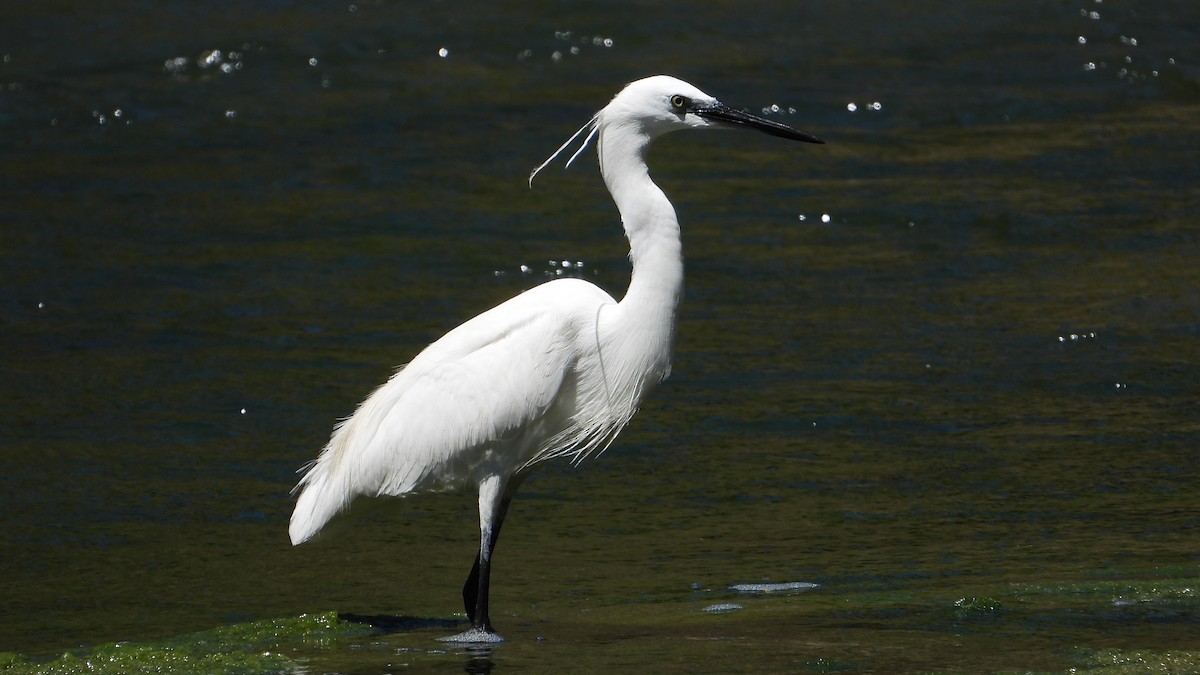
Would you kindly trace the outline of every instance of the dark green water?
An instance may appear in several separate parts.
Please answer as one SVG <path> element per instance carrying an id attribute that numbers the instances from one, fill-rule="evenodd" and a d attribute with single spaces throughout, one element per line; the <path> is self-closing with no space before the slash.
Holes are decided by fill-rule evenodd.
<path id="1" fill-rule="evenodd" d="M 1077 649 L 1200 649 L 1200 497 L 1200 229 L 1200 7 L 1193 2 L 1048 2 L 685 4 L 426 3 L 40 3 L 0 11 L 0 647 L 37 657 L 118 640 L 149 641 L 240 622 L 326 611 L 450 619 L 476 542 L 472 496 L 428 496 L 362 515 L 315 543 L 292 549 L 285 533 L 295 469 L 317 454 L 334 422 L 419 349 L 458 322 L 541 280 L 553 261 L 584 261 L 583 275 L 619 296 L 628 280 L 625 241 L 592 159 L 526 184 L 526 175 L 627 81 L 659 71 L 677 75 L 732 104 L 770 113 L 829 142 L 817 148 L 743 134 L 677 134 L 656 145 L 650 165 L 681 217 L 688 277 L 673 373 L 607 455 L 580 467 L 544 466 L 517 497 L 498 552 L 492 615 L 509 642 L 484 655 L 445 647 L 442 626 L 349 641 L 311 657 L 312 671 L 444 670 L 850 672 L 1064 670 Z M 759 581 L 820 583 L 804 593 L 745 597 L 726 588 Z M 702 612 L 717 602 L 743 606 L 725 614 Z"/>

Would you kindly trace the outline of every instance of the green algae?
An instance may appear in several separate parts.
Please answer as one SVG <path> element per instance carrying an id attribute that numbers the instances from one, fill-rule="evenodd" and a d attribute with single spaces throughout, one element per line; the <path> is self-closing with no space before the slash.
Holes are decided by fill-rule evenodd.
<path id="1" fill-rule="evenodd" d="M 1128 675 L 1152 673 L 1191 673 L 1200 672 L 1200 651 L 1164 651 L 1104 649 L 1086 652 L 1081 659 L 1081 666 L 1067 671 L 1092 675 Z"/>
<path id="2" fill-rule="evenodd" d="M 1014 595 L 1027 600 L 1035 600 L 1042 596 L 1057 596 L 1076 603 L 1091 604 L 1107 602 L 1117 606 L 1148 604 L 1175 607 L 1200 607 L 1200 578 L 1181 579 L 1118 580 L 1088 581 L 1061 584 L 1039 585 L 1019 585 L 1014 588 Z"/>
<path id="3" fill-rule="evenodd" d="M 235 673 L 286 673 L 295 669 L 295 663 L 285 655 L 268 651 L 253 653 L 238 651 L 206 653 L 162 645 L 131 645 L 113 644 L 99 647 L 81 655 L 69 653 L 53 661 L 40 664 L 17 658 L 5 664 L 0 673 L 28 673 L 42 675 L 66 675 L 80 673 L 132 673 L 184 672 Z"/>
<path id="4" fill-rule="evenodd" d="M 0 654 L 0 673 L 39 675 L 72 675 L 78 673 L 101 673 L 128 674 L 162 672 L 249 673 L 283 673 L 296 671 L 305 653 L 333 648 L 339 639 L 355 637 L 373 632 L 372 628 L 355 622 L 343 620 L 334 611 L 289 618 L 264 620 L 220 627 L 144 644 L 121 642 L 102 645 L 78 652 L 69 652 L 52 661 L 36 662 L 14 653 Z"/>

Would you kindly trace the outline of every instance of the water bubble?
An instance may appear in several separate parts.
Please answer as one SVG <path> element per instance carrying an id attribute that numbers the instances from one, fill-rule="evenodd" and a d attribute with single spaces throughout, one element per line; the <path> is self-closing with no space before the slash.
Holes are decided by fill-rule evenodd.
<path id="1" fill-rule="evenodd" d="M 310 57 L 309 61 L 308 59 L 308 64 L 312 67 L 316 67 L 319 63 L 317 58 L 315 57 Z"/>
<path id="2" fill-rule="evenodd" d="M 237 116 L 237 111 L 232 109 L 227 109 L 224 114 L 226 119 L 235 119 Z"/>
<path id="3" fill-rule="evenodd" d="M 203 69 L 218 65 L 222 62 L 223 58 L 221 50 L 216 49 L 215 49 L 202 53 L 196 64 Z"/>
<path id="4" fill-rule="evenodd" d="M 611 48 L 614 44 L 614 43 L 613 39 L 609 38 L 605 38 L 603 41 L 603 46 L 607 48 Z"/>
<path id="5" fill-rule="evenodd" d="M 875 101 L 870 104 L 870 109 L 874 111 L 879 111 L 882 109 L 882 105 L 880 101 Z"/>
<path id="6" fill-rule="evenodd" d="M 832 218 L 831 217 L 828 213 L 824 213 L 821 217 L 821 221 L 824 223 L 828 223 L 831 222 Z"/>
<path id="7" fill-rule="evenodd" d="M 852 102 L 851 102 L 847 104 L 847 110 L 852 113 L 857 111 L 858 108 L 856 103 Z"/>
<path id="8" fill-rule="evenodd" d="M 241 408 L 240 410 L 240 414 L 245 415 L 247 411 L 246 410 L 245 408 Z"/>
<path id="9" fill-rule="evenodd" d="M 445 47 L 441 47 L 438 51 L 438 56 L 442 58 L 448 58 L 450 51 Z"/>
<path id="10" fill-rule="evenodd" d="M 805 221 L 806 219 L 806 215 L 804 214 L 799 214 L 798 219 L 801 221 Z"/>
<path id="11" fill-rule="evenodd" d="M 1080 45 L 1085 45 L 1087 42 L 1087 38 L 1084 36 L 1078 36 L 1077 40 Z"/>
<path id="12" fill-rule="evenodd" d="M 520 270 L 522 274 L 527 274 L 525 275 L 532 273 L 532 268 L 526 265 L 522 264 L 521 266 L 520 264 Z"/>
<path id="13" fill-rule="evenodd" d="M 556 62 L 561 61 L 562 57 L 563 57 L 562 52 L 555 50 L 551 55 L 551 59 Z"/>
<path id="14" fill-rule="evenodd" d="M 530 49 L 526 49 L 518 53 L 517 58 L 519 60 L 525 60 L 529 58 L 533 55 L 533 51 Z"/>
<path id="15" fill-rule="evenodd" d="M 168 59 L 164 62 L 164 71 L 171 75 L 179 75 L 186 71 L 189 61 L 186 57 L 179 56 Z"/>
<path id="16" fill-rule="evenodd" d="M 1084 64 L 1083 69 L 1086 71 L 1092 71 L 1096 70 L 1097 65 L 1093 62 L 1088 62 Z"/>
<path id="17" fill-rule="evenodd" d="M 578 55 L 581 53 L 579 47 L 575 45 L 572 45 L 569 50 L 572 55 Z"/>

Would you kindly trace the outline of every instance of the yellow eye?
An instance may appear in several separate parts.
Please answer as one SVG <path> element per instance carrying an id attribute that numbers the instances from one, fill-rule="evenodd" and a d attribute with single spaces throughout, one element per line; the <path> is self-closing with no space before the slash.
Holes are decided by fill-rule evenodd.
<path id="1" fill-rule="evenodd" d="M 684 96 L 676 94 L 678 95 L 673 95 L 670 99 L 670 104 L 675 108 L 679 110 L 683 110 L 688 102 L 688 100 Z"/>

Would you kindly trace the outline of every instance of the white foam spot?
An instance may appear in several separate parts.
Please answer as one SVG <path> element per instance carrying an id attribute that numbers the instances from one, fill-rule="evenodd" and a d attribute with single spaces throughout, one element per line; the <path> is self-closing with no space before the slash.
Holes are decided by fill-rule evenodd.
<path id="1" fill-rule="evenodd" d="M 791 591 L 801 591 L 819 588 L 819 584 L 804 582 L 785 582 L 781 583 L 756 583 L 736 584 L 729 587 L 729 590 L 748 593 L 775 593 Z"/>
<path id="2" fill-rule="evenodd" d="M 743 606 L 735 603 L 717 603 L 703 608 L 703 612 L 712 614 L 725 613 L 743 609 Z"/>
<path id="3" fill-rule="evenodd" d="M 497 634 L 483 631 L 473 627 L 467 631 L 451 636 L 439 638 L 437 639 L 442 642 L 460 644 L 491 644 L 504 642 L 504 638 Z"/>

